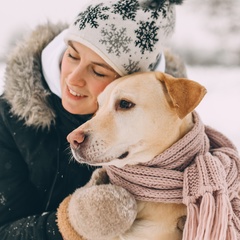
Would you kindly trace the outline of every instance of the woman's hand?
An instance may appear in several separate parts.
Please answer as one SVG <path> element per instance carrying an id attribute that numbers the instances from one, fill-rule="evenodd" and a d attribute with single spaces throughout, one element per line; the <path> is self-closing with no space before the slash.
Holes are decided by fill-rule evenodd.
<path id="1" fill-rule="evenodd" d="M 81 240 L 85 239 L 98 240 L 106 240 L 111 239 L 122 234 L 130 228 L 136 217 L 137 213 L 137 204 L 135 198 L 127 191 L 123 188 L 112 184 L 107 184 L 93 185 L 102 182 L 97 179 L 97 175 L 104 177 L 105 173 L 102 170 L 95 173 L 90 181 L 90 183 L 83 187 L 78 189 L 61 203 L 57 213 L 59 229 L 65 240 Z"/>

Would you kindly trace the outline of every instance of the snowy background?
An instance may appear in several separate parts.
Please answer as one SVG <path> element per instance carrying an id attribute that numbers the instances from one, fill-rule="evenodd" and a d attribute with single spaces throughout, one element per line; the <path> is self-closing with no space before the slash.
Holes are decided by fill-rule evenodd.
<path id="1" fill-rule="evenodd" d="M 204 85 L 207 89 L 208 93 L 200 104 L 197 109 L 205 123 L 219 130 L 231 139 L 240 151 L 240 48 L 240 0 L 185 0 L 183 5 L 176 8 L 177 14 L 177 23 L 175 33 L 169 45 L 172 48 L 183 58 L 187 64 L 188 77 Z M 46 23 L 47 21 L 58 22 L 67 22 L 71 21 L 81 7 L 88 0 L 75 0 L 61 1 L 53 0 L 49 1 L 45 0 L 9 0 L 4 2 L 0 9 L 0 86 L 1 89 L 5 66 L 4 64 L 5 58 L 8 54 L 9 48 L 22 38 L 24 34 L 32 30 L 37 24 Z"/>

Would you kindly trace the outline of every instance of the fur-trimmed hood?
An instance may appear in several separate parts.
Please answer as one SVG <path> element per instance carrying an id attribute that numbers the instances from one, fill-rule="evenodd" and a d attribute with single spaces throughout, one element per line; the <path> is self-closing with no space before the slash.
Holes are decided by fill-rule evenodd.
<path id="1" fill-rule="evenodd" d="M 49 97 L 51 93 L 43 77 L 41 63 L 41 55 L 42 51 L 49 42 L 68 25 L 58 24 L 56 25 L 49 23 L 48 24 L 39 26 L 28 36 L 24 40 L 18 44 L 9 57 L 6 66 L 4 88 L 4 92 L 3 96 L 10 104 L 12 113 L 25 121 L 26 125 L 30 126 L 31 125 L 40 128 L 49 127 L 51 123 L 55 121 L 55 112 L 50 106 L 48 97 Z"/>
<path id="2" fill-rule="evenodd" d="M 49 102 L 49 97 L 51 93 L 43 77 L 41 63 L 41 52 L 50 41 L 68 25 L 64 24 L 56 24 L 47 23 L 49 24 L 39 26 L 26 38 L 16 46 L 11 55 L 9 56 L 6 67 L 4 83 L 4 92 L 3 96 L 10 105 L 12 113 L 25 121 L 26 126 L 33 126 L 37 128 L 49 128 L 51 124 L 55 122 L 55 112 Z M 186 72 L 185 67 L 180 58 L 176 56 L 168 50 L 165 50 L 166 66 L 166 73 L 170 74 L 176 77 L 186 77 Z"/>

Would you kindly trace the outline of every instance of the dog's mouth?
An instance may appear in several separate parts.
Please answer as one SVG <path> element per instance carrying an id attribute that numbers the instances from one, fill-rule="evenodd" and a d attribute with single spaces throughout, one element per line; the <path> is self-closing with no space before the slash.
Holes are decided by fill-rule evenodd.
<path id="1" fill-rule="evenodd" d="M 136 143 L 131 145 L 131 146 L 124 144 L 120 146 L 119 144 L 117 148 L 110 147 L 107 149 L 101 148 L 97 149 L 97 147 L 102 145 L 99 142 L 97 146 L 96 146 L 94 145 L 86 146 L 85 147 L 84 142 L 77 149 L 71 148 L 72 153 L 74 158 L 77 162 L 94 166 L 103 166 L 112 165 L 116 166 L 121 167 L 127 164 L 131 164 L 132 158 L 137 156 L 139 152 L 142 152 L 143 147 L 144 143 L 143 141 L 139 141 Z M 135 164 L 136 160 L 132 163 Z M 139 159 L 138 156 L 137 159 Z"/>
<path id="2" fill-rule="evenodd" d="M 130 152 L 127 150 L 121 154 L 117 156 L 117 155 L 100 154 L 101 155 L 89 154 L 89 153 L 82 150 L 80 152 L 80 148 L 77 149 L 71 148 L 71 151 L 76 161 L 80 163 L 84 163 L 92 165 L 103 165 L 108 164 L 115 160 L 123 160 L 127 158 L 129 156 Z"/>
<path id="3" fill-rule="evenodd" d="M 127 151 L 125 152 L 118 157 L 117 159 L 121 159 L 119 160 L 126 158 L 129 154 L 129 152 Z"/>
<path id="4" fill-rule="evenodd" d="M 125 160 L 130 154 L 130 152 L 128 151 L 123 152 L 122 154 L 117 157 L 116 155 L 115 157 L 112 155 L 107 157 L 102 155 L 94 156 L 84 155 L 83 152 L 76 149 L 71 149 L 72 151 L 73 156 L 76 161 L 83 164 L 88 164 L 94 166 L 112 165 L 116 160 L 121 161 L 121 160 Z"/>

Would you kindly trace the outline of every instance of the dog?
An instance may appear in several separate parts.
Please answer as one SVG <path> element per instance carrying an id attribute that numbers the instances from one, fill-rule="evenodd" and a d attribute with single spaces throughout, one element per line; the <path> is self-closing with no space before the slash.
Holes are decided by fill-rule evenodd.
<path id="1" fill-rule="evenodd" d="M 70 143 L 73 155 L 78 162 L 98 166 L 113 165 L 119 168 L 129 165 L 134 165 L 148 162 L 171 146 L 191 130 L 194 126 L 192 112 L 200 102 L 206 93 L 206 89 L 198 83 L 191 80 L 180 78 L 175 78 L 167 74 L 160 72 L 146 72 L 144 73 L 137 73 L 117 79 L 105 88 L 98 98 L 99 109 L 93 118 L 69 134 L 67 138 Z M 141 201 L 137 201 L 138 205 L 138 212 L 136 220 L 130 230 L 119 239 L 133 240 L 137 239 L 160 240 L 181 240 L 187 211 L 185 204 L 161 203 L 157 203 Z"/>

